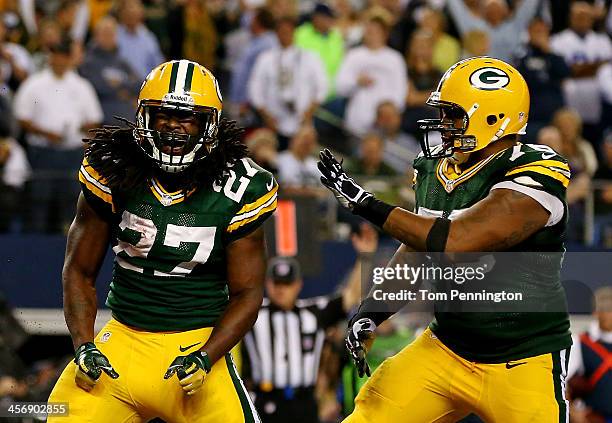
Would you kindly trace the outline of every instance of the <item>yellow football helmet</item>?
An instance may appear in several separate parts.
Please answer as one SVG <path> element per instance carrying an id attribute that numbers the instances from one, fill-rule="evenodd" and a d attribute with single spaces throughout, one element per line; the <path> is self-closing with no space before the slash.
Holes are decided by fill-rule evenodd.
<path id="1" fill-rule="evenodd" d="M 476 57 L 460 61 L 448 69 L 441 79 L 436 90 L 429 97 L 426 104 L 440 109 L 441 119 L 429 119 L 417 121 L 422 134 L 421 143 L 425 157 L 430 158 L 449 157 L 458 152 L 466 153 L 476 151 L 507 135 L 518 134 L 525 134 L 528 119 L 530 99 L 528 87 L 523 77 L 515 68 L 501 60 L 488 57 Z M 442 133 L 442 144 L 433 148 L 429 142 L 429 135 L 432 131 Z M 462 121 L 461 127 L 456 123 Z"/>
<path id="2" fill-rule="evenodd" d="M 172 173 L 181 172 L 196 161 L 206 157 L 217 145 L 217 131 L 222 109 L 222 98 L 217 81 L 210 71 L 198 63 L 186 60 L 174 60 L 160 65 L 151 71 L 143 83 L 139 94 L 136 118 L 137 126 L 134 130 L 134 136 L 145 153 L 149 157 L 163 170 Z M 194 114 L 198 117 L 199 131 L 198 136 L 169 132 L 159 132 L 153 128 L 156 113 L 161 111 L 168 114 Z"/>

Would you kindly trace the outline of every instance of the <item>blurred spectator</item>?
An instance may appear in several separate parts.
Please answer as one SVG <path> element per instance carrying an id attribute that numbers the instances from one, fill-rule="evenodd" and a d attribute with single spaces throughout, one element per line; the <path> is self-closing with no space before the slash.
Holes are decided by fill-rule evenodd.
<path id="1" fill-rule="evenodd" d="M 340 31 L 334 27 L 335 19 L 335 12 L 327 5 L 323 3 L 318 3 L 315 8 L 312 15 L 311 21 L 304 23 L 297 28 L 295 35 L 295 45 L 315 53 L 320 57 L 325 67 L 328 79 L 328 94 L 332 95 L 334 91 L 335 78 L 341 64 L 344 53 L 344 42 Z"/>
<path id="2" fill-rule="evenodd" d="M 351 160 L 346 167 L 347 171 L 353 174 L 361 176 L 394 176 L 397 174 L 394 169 L 385 163 L 383 159 L 384 151 L 384 140 L 377 133 L 369 133 L 362 139 L 360 147 L 359 158 Z"/>
<path id="3" fill-rule="evenodd" d="M 505 0 L 485 0 L 481 3 L 482 11 L 482 17 L 475 16 L 462 0 L 447 0 L 449 11 L 462 38 L 470 31 L 477 30 L 487 33 L 491 41 L 490 56 L 510 62 L 521 43 L 521 35 L 527 27 L 529 22 L 536 13 L 540 0 L 522 0 L 512 15 Z"/>
<path id="4" fill-rule="evenodd" d="M 28 161 L 23 147 L 15 140 L 3 133 L 0 137 L 0 233 L 7 232 L 11 227 L 12 222 L 20 210 L 22 192 L 26 181 L 29 177 L 30 169 Z"/>
<path id="5" fill-rule="evenodd" d="M 612 43 L 607 35 L 593 32 L 594 13 L 591 5 L 583 0 L 572 3 L 570 11 L 570 27 L 553 37 L 551 43 L 553 50 L 564 58 L 571 70 L 572 76 L 564 85 L 564 94 L 567 105 L 577 110 L 584 123 L 585 135 L 590 142 L 597 143 L 601 134 L 599 124 L 602 112 L 600 90 L 596 76 L 597 72 L 601 65 L 612 59 Z"/>
<path id="6" fill-rule="evenodd" d="M 31 186 L 30 229 L 36 231 L 51 231 L 66 230 L 74 215 L 74 205 L 79 189 L 74 174 L 78 170 L 82 157 L 83 145 L 82 140 L 87 130 L 99 125 L 103 119 L 102 111 L 94 90 L 90 83 L 73 71 L 73 59 L 70 41 L 65 39 L 60 44 L 53 46 L 49 61 L 49 68 L 33 75 L 26 80 L 19 89 L 15 98 L 15 114 L 24 132 L 29 145 L 30 161 L 35 174 Z"/>
<path id="7" fill-rule="evenodd" d="M 568 382 L 568 392 L 572 402 L 570 410 L 572 421 L 577 423 L 606 422 L 612 420 L 612 369 L 610 365 L 612 358 L 612 286 L 606 286 L 596 290 L 594 294 L 595 303 L 594 312 L 594 320 L 585 333 L 573 336 L 573 346 L 569 361 L 567 378 Z"/>
<path id="8" fill-rule="evenodd" d="M 321 187 L 320 182 L 320 173 L 318 170 L 315 158 L 313 156 L 317 146 L 317 132 L 310 126 L 304 126 L 298 130 L 291 140 L 289 146 L 288 150 L 283 152 L 278 155 L 278 182 L 284 188 L 291 188 L 298 193 L 300 189 L 317 189 Z"/>
<path id="9" fill-rule="evenodd" d="M 37 50 L 32 54 L 33 67 L 36 72 L 43 70 L 48 64 L 48 59 L 50 52 L 52 46 L 59 43 L 62 38 L 61 28 L 55 20 L 50 19 L 46 19 L 40 22 L 39 27 L 38 43 Z"/>
<path id="10" fill-rule="evenodd" d="M 545 126 L 540 129 L 537 133 L 537 144 L 545 145 L 551 148 L 556 152 L 562 155 L 564 150 L 563 141 L 562 137 L 561 132 L 556 126 Z"/>
<path id="11" fill-rule="evenodd" d="M 278 42 L 273 30 L 274 26 L 274 19 L 269 10 L 265 8 L 260 8 L 255 11 L 252 17 L 250 25 L 251 38 L 248 45 L 242 53 L 233 68 L 229 97 L 234 106 L 240 108 L 240 114 L 243 114 L 246 110 L 247 105 L 248 91 L 247 87 L 250 80 L 252 71 L 260 54 L 269 49 L 276 46 Z"/>
<path id="12" fill-rule="evenodd" d="M 83 46 L 89 25 L 89 8 L 88 1 L 84 0 L 60 0 L 58 7 L 54 15 L 57 22 L 64 34 L 69 34 L 71 40 Z"/>
<path id="13" fill-rule="evenodd" d="M 446 33 L 446 19 L 442 12 L 429 8 L 425 8 L 421 13 L 421 18 L 419 24 L 420 28 L 431 32 L 433 55 L 432 59 L 434 67 L 440 72 L 443 73 L 452 65 L 459 61 L 461 53 L 461 47 L 458 40 Z"/>
<path id="14" fill-rule="evenodd" d="M 348 52 L 337 76 L 336 88 L 338 95 L 349 98 L 345 116 L 345 125 L 353 134 L 359 136 L 365 134 L 375 121 L 377 105 L 384 101 L 392 101 L 399 109 L 403 111 L 407 90 L 406 65 L 401 55 L 396 51 L 386 46 L 388 36 L 389 22 L 385 15 L 379 13 L 369 15 L 366 23 L 363 46 L 354 48 Z"/>
<path id="15" fill-rule="evenodd" d="M 411 170 L 414 159 L 421 151 L 419 144 L 415 138 L 401 131 L 401 115 L 398 109 L 393 102 L 386 101 L 378 105 L 374 130 L 380 134 L 384 141 L 384 161 L 390 166 L 399 174 L 405 174 Z"/>
<path id="16" fill-rule="evenodd" d="M 318 56 L 295 46 L 294 39 L 295 23 L 292 18 L 284 18 L 278 21 L 276 31 L 280 45 L 265 52 L 258 58 L 248 85 L 250 102 L 263 119 L 265 125 L 279 134 L 281 149 L 286 148 L 289 138 L 293 136 L 301 125 L 312 124 L 312 115 L 320 103 L 325 99 L 327 91 L 327 79 L 323 65 Z"/>
<path id="17" fill-rule="evenodd" d="M 276 175 L 278 172 L 277 166 L 278 154 L 278 140 L 276 134 L 271 130 L 267 128 L 259 128 L 252 132 L 246 137 L 245 142 L 249 150 L 250 157 L 260 166 Z"/>
<path id="18" fill-rule="evenodd" d="M 116 125 L 117 121 L 114 116 L 124 117 L 132 119 L 135 114 L 136 101 L 141 83 L 139 78 L 124 59 L 120 57 L 117 46 L 117 21 L 113 18 L 109 16 L 100 19 L 95 27 L 93 41 L 90 45 L 80 70 L 81 75 L 91 82 L 97 93 L 104 115 L 104 125 Z"/>
<path id="19" fill-rule="evenodd" d="M 263 421 L 267 423 L 319 423 L 318 409 L 314 388 L 317 381 L 322 348 L 325 338 L 325 331 L 332 326 L 346 319 L 346 313 L 354 304 L 345 299 L 345 293 L 356 289 L 348 287 L 341 293 L 307 299 L 297 299 L 303 285 L 299 263 L 292 257 L 277 257 L 269 261 L 265 285 L 267 297 L 262 304 L 256 323 L 244 339 L 245 371 L 244 379 L 255 399 L 255 405 Z M 359 278 L 355 284 L 359 285 Z"/>
<path id="20" fill-rule="evenodd" d="M 567 107 L 556 112 L 553 119 L 553 123 L 560 131 L 562 143 L 560 154 L 568 160 L 571 171 L 571 179 L 567 191 L 567 200 L 569 207 L 569 212 L 572 217 L 569 222 L 567 240 L 580 241 L 584 239 L 583 217 L 585 212 L 584 207 L 584 201 L 591 192 L 592 177 L 597 169 L 597 159 L 593 148 L 590 143 L 582 137 L 582 120 L 577 112 Z"/>
<path id="21" fill-rule="evenodd" d="M 599 87 L 602 95 L 602 106 L 601 125 L 600 129 L 604 134 L 608 133 L 612 133 L 612 63 L 605 63 L 599 70 L 597 75 Z"/>
<path id="22" fill-rule="evenodd" d="M 462 36 L 462 42 L 463 48 L 462 55 L 462 59 L 473 57 L 484 56 L 490 55 L 490 41 L 489 36 L 486 32 L 479 30 L 472 30 Z"/>
<path id="23" fill-rule="evenodd" d="M 612 248 L 612 132 L 606 138 L 602 144 L 602 152 L 598 170 L 595 174 L 594 179 L 602 184 L 594 195 L 596 196 L 593 245 L 609 248 Z"/>
<path id="24" fill-rule="evenodd" d="M 562 82 L 570 75 L 570 71 L 562 57 L 552 52 L 550 42 L 550 26 L 540 18 L 536 18 L 529 24 L 529 41 L 524 52 L 518 61 L 517 68 L 525 79 L 529 87 L 531 99 L 529 119 L 529 126 L 531 130 L 527 134 L 536 134 L 539 129 L 547 124 L 552 118 L 554 112 L 564 106 L 564 101 L 562 93 Z"/>
<path id="25" fill-rule="evenodd" d="M 344 41 L 345 48 L 351 48 L 357 46 L 362 40 L 364 28 L 362 22 L 359 18 L 359 15 L 355 7 L 353 7 L 351 0 L 336 0 L 335 4 L 335 8 L 337 16 L 336 21 L 336 26 L 341 33 Z"/>
<path id="26" fill-rule="evenodd" d="M 206 0 L 186 0 L 182 8 L 182 13 L 184 33 L 182 43 L 182 52 L 181 57 L 201 64 L 214 72 L 216 65 L 216 54 L 219 43 L 219 39 L 214 22 L 208 10 Z"/>
<path id="27" fill-rule="evenodd" d="M 0 83 L 3 89 L 9 88 L 14 91 L 21 83 L 32 71 L 33 67 L 30 55 L 25 48 L 18 44 L 6 41 L 6 34 L 7 30 L 3 19 L 0 18 Z"/>
<path id="28" fill-rule="evenodd" d="M 418 128 L 417 121 L 421 119 L 438 118 L 438 112 L 436 109 L 426 105 L 431 92 L 435 90 L 442 76 L 442 72 L 434 67 L 433 58 L 433 43 L 434 41 L 430 32 L 425 30 L 418 30 L 413 33 L 407 52 L 408 86 L 408 93 L 406 99 L 406 107 L 403 117 L 403 130 L 408 133 L 415 134 Z"/>
<path id="29" fill-rule="evenodd" d="M 156 38 L 153 34 L 144 24 L 144 8 L 141 0 L 123 0 L 119 8 L 118 12 L 120 23 L 118 30 L 118 40 L 119 54 L 132 68 L 140 80 L 143 80 L 153 68 L 163 62 L 164 58 L 161 52 L 159 44 Z"/>

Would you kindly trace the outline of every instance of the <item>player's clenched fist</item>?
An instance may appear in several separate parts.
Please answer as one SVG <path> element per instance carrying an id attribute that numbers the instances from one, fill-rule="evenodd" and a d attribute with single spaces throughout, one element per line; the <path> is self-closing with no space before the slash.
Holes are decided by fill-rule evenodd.
<path id="1" fill-rule="evenodd" d="M 75 362 L 78 366 L 76 372 L 75 381 L 78 386 L 86 391 L 90 391 L 94 386 L 101 375 L 104 372 L 113 379 L 117 379 L 119 375 L 113 368 L 109 361 L 95 345 L 93 342 L 87 342 L 78 347 L 75 352 Z"/>
<path id="2" fill-rule="evenodd" d="M 348 350 L 352 357 L 358 372 L 359 377 L 363 377 L 365 375 L 370 376 L 371 372 L 366 359 L 367 350 L 374 337 L 374 332 L 376 329 L 376 325 L 373 320 L 363 317 L 351 321 L 345 343 Z"/>
<path id="3" fill-rule="evenodd" d="M 180 356 L 176 357 L 167 370 L 163 378 L 168 380 L 172 375 L 176 373 L 179 380 L 180 385 L 187 395 L 193 395 L 203 384 L 205 378 L 212 368 L 209 357 L 205 351 L 196 351 L 185 356 Z"/>

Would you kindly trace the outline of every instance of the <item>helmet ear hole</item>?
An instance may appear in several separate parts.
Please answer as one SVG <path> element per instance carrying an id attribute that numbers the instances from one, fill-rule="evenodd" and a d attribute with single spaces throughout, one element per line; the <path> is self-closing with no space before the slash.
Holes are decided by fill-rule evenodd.
<path id="1" fill-rule="evenodd" d="M 494 125 L 498 120 L 497 116 L 493 115 L 488 115 L 486 119 L 489 126 L 490 125 Z"/>

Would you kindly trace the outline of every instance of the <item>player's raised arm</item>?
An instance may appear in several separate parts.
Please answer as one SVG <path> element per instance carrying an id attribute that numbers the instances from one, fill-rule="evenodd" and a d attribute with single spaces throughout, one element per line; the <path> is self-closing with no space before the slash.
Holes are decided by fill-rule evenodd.
<path id="1" fill-rule="evenodd" d="M 422 216 L 382 202 L 363 189 L 343 171 L 341 164 L 326 149 L 321 155 L 319 166 L 322 173 L 322 181 L 334 194 L 341 204 L 380 227 L 390 235 L 416 251 L 437 251 L 460 252 L 505 250 L 523 241 L 547 224 L 551 211 L 544 208 L 542 204 L 530 196 L 512 189 L 495 189 L 485 198 L 471 207 L 453 221 L 442 217 Z M 503 215 L 503 223 L 499 218 Z"/>

